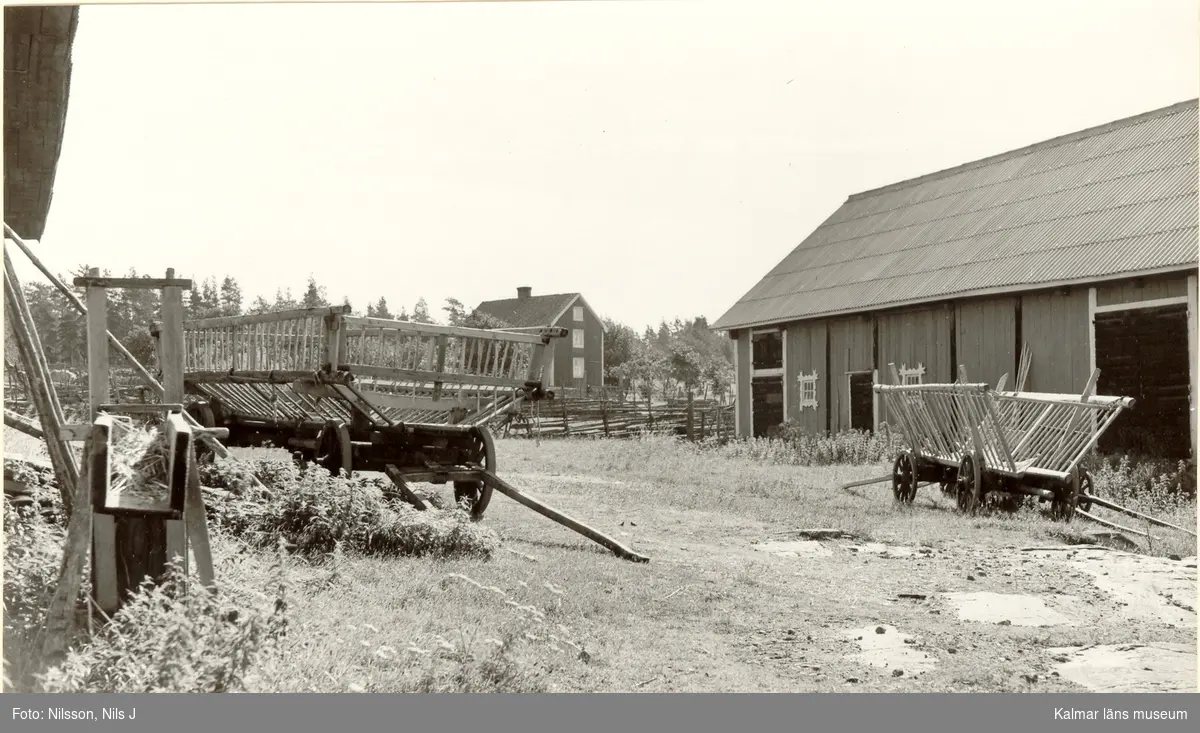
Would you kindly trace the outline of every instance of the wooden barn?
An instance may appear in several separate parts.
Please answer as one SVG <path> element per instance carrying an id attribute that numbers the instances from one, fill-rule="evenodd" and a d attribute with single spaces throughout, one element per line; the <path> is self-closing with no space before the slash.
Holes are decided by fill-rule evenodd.
<path id="1" fill-rule="evenodd" d="M 1094 368 L 1102 370 L 1097 392 L 1135 397 L 1137 405 L 1108 432 L 1100 448 L 1186 458 L 1195 444 L 1196 334 L 1198 244 L 1197 155 L 1198 103 L 1192 100 L 852 196 L 713 325 L 736 341 L 738 435 L 762 437 L 786 420 L 812 431 L 873 430 L 888 419 L 871 386 L 893 382 L 888 364 L 895 364 L 904 383 L 952 382 L 961 363 L 971 380 L 996 384 L 1002 375 L 1016 376 L 1022 345 L 1028 344 L 1032 357 L 1026 390 L 1080 394 Z"/>
<path id="2" fill-rule="evenodd" d="M 39 239 L 43 234 L 51 203 L 53 186 L 65 128 L 72 64 L 72 48 L 78 22 L 79 6 L 26 7 L 4 7 L 4 220 L 22 238 Z"/>
<path id="3" fill-rule="evenodd" d="M 533 296 L 531 287 L 517 287 L 517 298 L 482 302 L 475 310 L 514 328 L 543 327 L 559 327 L 569 329 L 570 337 L 559 340 L 555 346 L 550 369 L 551 383 L 548 387 L 585 389 L 602 387 L 604 375 L 604 342 L 606 331 L 603 321 L 579 293 L 569 293 Z"/>

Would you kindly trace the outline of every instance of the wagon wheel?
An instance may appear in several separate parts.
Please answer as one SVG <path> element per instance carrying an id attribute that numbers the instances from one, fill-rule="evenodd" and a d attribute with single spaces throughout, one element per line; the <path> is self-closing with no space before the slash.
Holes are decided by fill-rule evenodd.
<path id="1" fill-rule="evenodd" d="M 917 482 L 914 463 L 912 456 L 909 452 L 902 452 L 897 455 L 894 463 L 892 477 L 892 489 L 895 500 L 902 503 L 911 503 L 915 497 L 917 488 Z"/>
<path id="2" fill-rule="evenodd" d="M 981 462 L 971 454 L 965 454 L 961 460 L 958 472 L 957 487 L 957 504 L 960 511 L 964 513 L 974 513 L 983 502 L 984 495 Z"/>
<path id="3" fill-rule="evenodd" d="M 1051 516 L 1055 521 L 1070 522 L 1074 515 L 1075 510 L 1078 504 L 1081 479 L 1078 470 L 1062 485 L 1055 489 L 1051 505 Z"/>
<path id="4" fill-rule="evenodd" d="M 465 501 L 473 521 L 480 521 L 492 497 L 493 490 L 491 486 L 482 481 L 454 481 L 454 503 L 459 504 Z M 494 443 L 490 432 L 486 426 L 476 426 L 472 432 L 468 461 L 480 465 L 489 472 L 494 472 L 496 468 L 496 456 Z"/>
<path id="5" fill-rule="evenodd" d="M 329 421 L 323 427 L 317 439 L 315 462 L 330 471 L 331 475 L 338 476 L 340 471 L 344 470 L 348 476 L 352 476 L 352 446 L 348 427 L 341 421 Z"/>
<path id="6" fill-rule="evenodd" d="M 1092 501 L 1084 496 L 1094 496 L 1094 488 L 1092 478 L 1090 472 L 1082 469 L 1080 481 L 1079 494 L 1076 507 L 1088 513 L 1091 509 L 1092 505 Z"/>
<path id="7" fill-rule="evenodd" d="M 212 428 L 216 426 L 216 415 L 210 404 L 204 401 L 194 401 L 185 408 L 185 412 L 204 428 Z M 196 440 L 195 445 L 196 458 L 207 459 L 214 457 L 214 453 L 205 440 Z"/>
<path id="8" fill-rule="evenodd" d="M 216 427 L 216 417 L 215 412 L 209 402 L 203 401 L 194 401 L 184 410 L 203 427 L 208 428 L 212 428 Z"/>

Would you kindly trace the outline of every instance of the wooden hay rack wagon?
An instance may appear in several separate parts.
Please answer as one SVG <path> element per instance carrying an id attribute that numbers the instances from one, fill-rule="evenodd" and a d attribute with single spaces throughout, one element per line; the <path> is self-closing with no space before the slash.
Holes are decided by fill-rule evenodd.
<path id="1" fill-rule="evenodd" d="M 465 504 L 475 520 L 481 519 L 495 490 L 583 534 L 627 559 L 646 560 L 631 550 L 515 489 L 498 477 L 495 446 L 486 422 L 507 410 L 518 410 L 524 402 L 553 397 L 541 380 L 554 339 L 567 335 L 563 328 L 486 330 L 352 316 L 345 305 L 193 320 L 184 323 L 185 380 L 189 411 L 203 426 L 227 429 L 230 446 L 250 447 L 270 445 L 290 450 L 296 458 L 323 466 L 334 474 L 362 471 L 386 473 L 397 489 L 394 496 L 422 510 L 430 507 L 410 488 L 409 483 L 453 484 L 456 503 Z"/>
<path id="2" fill-rule="evenodd" d="M 1123 410 L 1133 407 L 1133 398 L 1091 395 L 1099 373 L 1094 372 L 1082 396 L 1002 390 L 965 381 L 965 370 L 960 370 L 960 381 L 948 384 L 902 385 L 894 373 L 895 385 L 875 385 L 892 419 L 906 436 L 909 448 L 895 456 L 892 474 L 892 491 L 897 502 L 912 503 L 920 482 L 939 483 L 945 493 L 954 494 L 960 510 L 968 514 L 982 506 L 990 492 L 1006 493 L 1009 497 L 1030 496 L 1051 504 L 1052 517 L 1069 522 L 1077 508 L 1090 508 L 1091 478 L 1079 464 Z"/>

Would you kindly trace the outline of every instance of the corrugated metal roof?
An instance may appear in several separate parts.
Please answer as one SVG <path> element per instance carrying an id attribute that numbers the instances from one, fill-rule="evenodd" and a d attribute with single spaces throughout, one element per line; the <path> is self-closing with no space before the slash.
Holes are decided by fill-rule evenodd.
<path id="1" fill-rule="evenodd" d="M 722 330 L 872 309 L 1043 283 L 1053 284 L 1198 264 L 1197 99 L 911 180 L 853 195 L 713 325 Z"/>
<path id="2" fill-rule="evenodd" d="M 484 301 L 475 310 L 486 314 L 513 328 L 549 327 L 555 325 L 554 320 L 563 312 L 570 302 L 579 297 L 579 293 L 565 293 L 490 301 Z"/>

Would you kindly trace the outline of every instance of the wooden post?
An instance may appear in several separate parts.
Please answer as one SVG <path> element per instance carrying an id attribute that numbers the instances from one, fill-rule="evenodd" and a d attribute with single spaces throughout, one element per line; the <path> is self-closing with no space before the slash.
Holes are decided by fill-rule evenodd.
<path id="1" fill-rule="evenodd" d="M 110 382 L 107 334 L 107 295 L 105 287 L 89 285 L 86 290 L 89 409 L 89 420 L 97 419 L 100 406 L 110 402 Z M 93 513 L 90 505 L 87 510 L 91 513 L 92 579 L 93 593 L 97 606 L 110 616 L 119 608 L 122 595 L 118 577 L 117 556 L 117 529 L 115 519 L 112 515 Z M 88 278 L 99 278 L 99 268 L 90 268 L 87 273 Z M 95 504 L 102 497 L 91 497 L 91 506 Z"/>
<path id="2" fill-rule="evenodd" d="M 567 406 L 567 399 L 564 397 L 561 403 L 564 435 L 570 435 L 570 430 Z"/>
<path id="3" fill-rule="evenodd" d="M 689 389 L 687 393 L 686 426 L 687 438 L 690 442 L 695 440 L 694 427 L 693 396 L 692 390 Z"/>
<path id="4" fill-rule="evenodd" d="M 607 400 L 601 402 L 601 412 L 604 434 L 607 438 L 610 434 L 607 406 Z"/>
<path id="5" fill-rule="evenodd" d="M 160 367 L 163 377 L 163 403 L 168 404 L 183 404 L 185 395 L 184 380 L 183 309 L 182 288 L 175 286 L 163 287 L 161 304 L 163 329 L 161 342 L 162 356 Z M 168 562 L 177 557 L 181 559 L 185 570 L 187 566 L 186 507 L 184 520 L 165 520 L 166 553 Z M 167 269 L 166 276 L 167 281 L 174 280 L 174 269 Z"/>
<path id="6" fill-rule="evenodd" d="M 702 443 L 705 439 L 705 413 L 702 411 L 700 415 L 699 438 Z"/>

